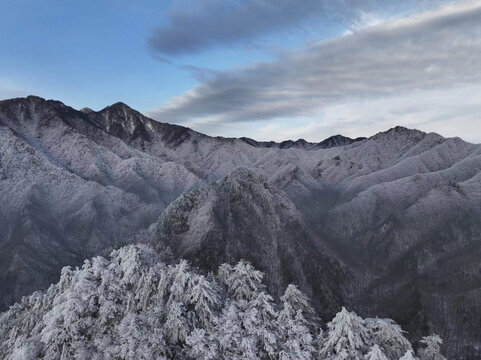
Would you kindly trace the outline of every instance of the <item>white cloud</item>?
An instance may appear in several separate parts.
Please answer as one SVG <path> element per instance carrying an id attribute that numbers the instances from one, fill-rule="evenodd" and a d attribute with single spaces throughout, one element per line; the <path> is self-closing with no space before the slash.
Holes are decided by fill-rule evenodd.
<path id="1" fill-rule="evenodd" d="M 312 45 L 301 52 L 282 55 L 274 62 L 260 63 L 250 67 L 217 73 L 194 88 L 172 100 L 163 107 L 149 114 L 162 121 L 197 124 L 197 128 L 213 129 L 223 123 L 221 134 L 226 134 L 227 124 L 261 121 L 260 126 L 272 123 L 285 128 L 292 136 L 306 126 L 305 134 L 312 136 L 314 128 L 326 135 L 346 131 L 346 135 L 361 135 L 393 125 L 426 122 L 425 128 L 450 130 L 454 119 L 464 124 L 474 121 L 462 106 L 470 97 L 469 89 L 481 84 L 481 3 L 469 2 L 456 5 L 367 28 L 351 35 Z M 469 111 L 475 113 L 479 110 L 475 102 L 470 104 Z M 298 127 L 292 126 L 292 121 L 298 121 Z M 444 95 L 449 101 L 441 100 Z M 425 108 L 420 107 L 425 100 Z"/>
<path id="2" fill-rule="evenodd" d="M 458 136 L 468 141 L 481 144 L 481 85 L 470 85 L 450 89 L 422 90 L 403 95 L 353 101 L 347 101 L 326 106 L 323 110 L 309 117 L 287 118 L 279 118 L 265 121 L 225 123 L 212 120 L 198 121 L 186 124 L 198 131 L 213 135 L 220 135 L 238 137 L 245 136 L 260 140 L 268 140 L 281 141 L 288 139 L 295 140 L 301 138 L 309 141 L 318 142 L 332 135 L 339 134 L 352 137 L 365 136 L 370 136 L 376 133 L 398 125 L 422 130 L 428 132 L 436 132 L 444 136 Z"/>

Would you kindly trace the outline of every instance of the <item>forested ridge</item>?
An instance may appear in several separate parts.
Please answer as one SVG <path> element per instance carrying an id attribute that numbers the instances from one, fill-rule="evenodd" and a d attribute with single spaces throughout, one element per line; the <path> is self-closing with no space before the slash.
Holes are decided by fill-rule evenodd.
<path id="1" fill-rule="evenodd" d="M 63 267 L 60 281 L 44 292 L 37 292 L 14 305 L 0 316 L 0 358 L 9 360 L 58 359 L 257 359 L 293 359 L 367 360 L 400 359 L 443 360 L 440 348 L 442 341 L 437 334 L 423 338 L 416 354 L 400 326 L 390 319 L 372 318 L 364 319 L 343 307 L 328 324 L 321 324 L 307 297 L 294 284 L 288 285 L 277 304 L 263 283 L 264 274 L 244 260 L 234 265 L 222 264 L 216 273 L 203 274 L 184 260 L 173 264 L 167 256 L 146 245 L 129 245 L 111 253 L 110 258 L 98 257 L 86 261 L 81 268 Z"/>

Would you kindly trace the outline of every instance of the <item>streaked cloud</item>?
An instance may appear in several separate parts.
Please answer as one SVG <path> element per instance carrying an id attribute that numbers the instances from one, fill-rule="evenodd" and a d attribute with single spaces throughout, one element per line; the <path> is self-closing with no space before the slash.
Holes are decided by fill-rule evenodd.
<path id="1" fill-rule="evenodd" d="M 345 0 L 341 1 L 323 0 L 280 0 L 276 1 L 264 0 L 237 0 L 233 1 L 217 0 L 192 1 L 180 1 L 171 10 L 167 22 L 153 30 L 148 40 L 150 48 L 156 53 L 173 56 L 177 55 L 197 53 L 219 45 L 228 45 L 275 32 L 282 32 L 292 27 L 301 25 L 305 20 L 314 19 L 318 22 L 331 22 L 342 23 L 355 29 L 362 25 L 367 20 L 371 20 L 382 14 L 402 13 L 414 8 L 418 9 L 442 2 L 441 0 L 409 0 L 403 1 L 381 0 Z"/>
<path id="2" fill-rule="evenodd" d="M 388 98 L 406 99 L 421 93 L 428 98 L 431 91 L 441 92 L 467 88 L 481 83 L 481 6 L 478 2 L 458 3 L 433 11 L 383 23 L 325 42 L 314 44 L 299 52 L 284 53 L 272 62 L 259 63 L 245 68 L 215 73 L 198 86 L 167 102 L 162 108 L 153 111 L 149 114 L 160 121 L 195 124 L 199 127 L 257 121 L 273 123 L 310 117 L 320 124 L 327 122 L 325 112 L 338 106 L 365 102 Z M 428 117 L 434 122 L 435 114 Z M 387 99 L 384 104 L 393 103 Z"/>

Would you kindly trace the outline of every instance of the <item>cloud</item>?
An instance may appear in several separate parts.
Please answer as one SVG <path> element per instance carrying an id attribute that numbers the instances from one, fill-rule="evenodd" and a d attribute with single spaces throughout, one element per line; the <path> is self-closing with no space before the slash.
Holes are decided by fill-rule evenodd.
<path id="1" fill-rule="evenodd" d="M 323 121 L 315 121 L 311 118 L 304 121 L 297 126 L 286 126 L 281 122 L 273 122 L 274 127 L 267 132 L 257 132 L 257 136 L 267 139 L 273 134 L 279 139 L 293 139 L 304 138 L 311 141 L 317 141 L 334 134 L 340 133 L 346 136 L 370 136 L 376 133 L 398 125 L 419 129 L 428 132 L 437 132 L 444 136 L 459 136 L 468 141 L 480 143 L 481 139 L 481 84 L 456 87 L 451 89 L 419 90 L 406 94 L 362 101 L 348 101 L 341 103 L 329 105 L 323 109 L 319 116 Z"/>
<path id="2" fill-rule="evenodd" d="M 280 55 L 276 61 L 260 63 L 250 67 L 215 73 L 198 86 L 171 100 L 161 108 L 150 112 L 149 115 L 161 121 L 181 123 L 193 122 L 214 124 L 283 119 L 318 115 L 324 109 L 339 103 L 404 95 L 412 92 L 455 88 L 481 83 L 481 6 L 477 3 L 463 3 L 367 28 L 361 31 L 325 42 L 314 44 L 302 51 Z"/>
<path id="3" fill-rule="evenodd" d="M 331 104 L 324 107 L 317 113 L 311 116 L 293 118 L 279 118 L 267 120 L 259 120 L 254 123 L 248 122 L 237 122 L 231 123 L 211 121 L 207 119 L 188 122 L 184 124 L 198 131 L 211 135 L 220 135 L 232 137 L 250 137 L 260 141 L 274 140 L 279 141 L 290 139 L 295 140 L 302 138 L 308 141 L 317 142 L 335 134 L 340 134 L 351 137 L 370 136 L 376 133 L 398 125 L 419 129 L 428 132 L 436 132 L 444 136 L 458 136 L 468 141 L 481 144 L 481 84 L 476 84 L 446 89 L 424 90 L 413 91 L 407 94 L 363 100 L 354 100 Z"/>
<path id="4" fill-rule="evenodd" d="M 401 12 L 413 7 L 419 8 L 429 4 L 438 3 L 442 0 L 408 0 L 404 1 L 380 0 L 345 0 L 341 1 L 323 0 L 279 0 L 275 1 L 265 0 L 212 0 L 194 1 L 180 1 L 181 6 L 174 7 L 170 12 L 167 23 L 153 30 L 148 40 L 149 47 L 156 53 L 167 55 L 178 55 L 196 53 L 218 45 L 226 45 L 249 39 L 254 39 L 265 34 L 284 31 L 289 28 L 300 24 L 309 19 L 314 19 L 318 21 L 328 21 L 352 25 L 354 29 L 360 26 L 367 19 L 377 18 L 373 12 L 392 13 Z"/>

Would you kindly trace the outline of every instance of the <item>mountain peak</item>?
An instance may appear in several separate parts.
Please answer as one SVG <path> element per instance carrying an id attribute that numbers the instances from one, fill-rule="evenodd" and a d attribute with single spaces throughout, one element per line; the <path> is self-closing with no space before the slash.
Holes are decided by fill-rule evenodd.
<path id="1" fill-rule="evenodd" d="M 374 135 L 370 138 L 375 140 L 385 138 L 395 138 L 398 136 L 418 137 L 423 138 L 426 134 L 426 133 L 417 129 L 412 129 L 402 126 L 396 126 L 386 131 L 380 132 Z"/>
<path id="2" fill-rule="evenodd" d="M 33 95 L 30 95 L 26 97 L 26 100 L 31 101 L 47 101 L 47 100 L 41 97 Z"/>
<path id="3" fill-rule="evenodd" d="M 85 107 L 81 109 L 80 112 L 87 114 L 94 113 L 95 111 L 88 107 Z"/>
<path id="4" fill-rule="evenodd" d="M 104 113 L 105 112 L 110 112 L 114 111 L 125 112 L 129 113 L 140 114 L 140 113 L 126 104 L 122 102 L 117 102 L 115 103 L 110 105 L 101 110 L 100 112 Z"/>

